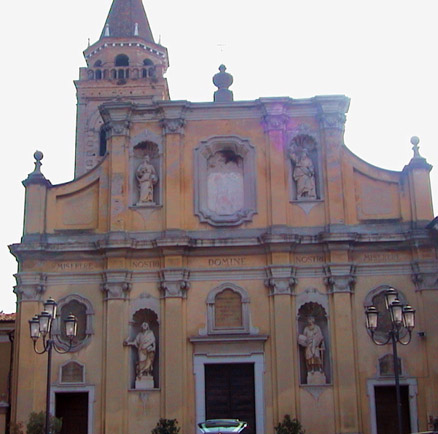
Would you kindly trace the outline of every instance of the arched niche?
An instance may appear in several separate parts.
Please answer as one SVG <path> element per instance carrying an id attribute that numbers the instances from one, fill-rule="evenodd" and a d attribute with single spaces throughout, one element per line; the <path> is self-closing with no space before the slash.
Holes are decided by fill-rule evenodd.
<path id="1" fill-rule="evenodd" d="M 160 374 L 159 376 L 160 344 L 160 300 L 146 293 L 143 293 L 137 298 L 131 301 L 130 311 L 129 336 L 125 344 L 129 344 L 131 348 L 130 355 L 130 388 L 140 390 L 151 389 L 155 389 L 159 388 Z M 139 350 L 138 345 L 135 341 L 138 335 L 143 331 L 142 324 L 146 322 L 153 334 L 155 342 L 155 353 L 152 368 L 152 373 L 153 381 L 148 385 L 141 381 L 138 381 L 137 374 L 137 369 L 139 361 Z"/>
<path id="2" fill-rule="evenodd" d="M 297 340 L 299 348 L 300 385 L 319 386 L 331 384 L 331 357 L 329 327 L 328 306 L 328 300 L 327 296 L 313 289 L 308 289 L 297 297 L 297 329 L 298 333 Z"/>
<path id="3" fill-rule="evenodd" d="M 130 183 L 131 187 L 130 191 L 131 205 L 140 208 L 162 207 L 163 188 L 162 159 L 163 158 L 161 138 L 152 132 L 146 130 L 131 139 L 130 148 Z M 144 193 L 149 189 L 150 194 Z"/>
<path id="4" fill-rule="evenodd" d="M 288 144 L 286 148 L 286 157 L 288 161 L 288 176 L 290 189 L 290 198 L 291 202 L 298 204 L 307 214 L 317 202 L 323 200 L 323 179 L 321 157 L 321 150 L 317 136 L 317 134 L 305 125 L 301 125 L 296 130 L 292 131 L 288 134 Z"/>

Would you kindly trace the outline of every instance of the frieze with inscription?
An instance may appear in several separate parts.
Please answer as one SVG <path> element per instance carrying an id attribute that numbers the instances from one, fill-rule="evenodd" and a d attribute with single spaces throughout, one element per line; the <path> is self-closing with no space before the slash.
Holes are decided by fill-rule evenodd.
<path id="1" fill-rule="evenodd" d="M 385 252 L 371 252 L 359 254 L 355 257 L 355 262 L 370 263 L 388 263 L 399 262 L 409 260 L 409 256 L 405 254 L 400 252 L 395 252 L 387 251 Z"/>
<path id="2" fill-rule="evenodd" d="M 161 267 L 161 263 L 159 259 L 133 259 L 131 262 L 131 267 L 134 269 L 158 269 Z"/>
<path id="3" fill-rule="evenodd" d="M 89 261 L 73 262 L 64 261 L 64 262 L 54 263 L 51 267 L 53 271 L 58 272 L 82 272 L 95 271 L 101 268 L 97 263 Z"/>
<path id="4" fill-rule="evenodd" d="M 295 263 L 299 265 L 310 265 L 318 263 L 322 263 L 325 262 L 325 258 L 323 254 L 316 254 L 312 255 L 295 255 Z"/>

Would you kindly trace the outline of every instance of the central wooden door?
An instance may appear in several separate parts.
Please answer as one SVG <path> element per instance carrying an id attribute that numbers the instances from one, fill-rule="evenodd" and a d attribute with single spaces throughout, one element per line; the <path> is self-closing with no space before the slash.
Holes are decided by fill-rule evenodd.
<path id="1" fill-rule="evenodd" d="M 205 395 L 206 419 L 219 419 L 224 418 L 233 419 L 237 419 L 248 422 L 248 426 L 244 432 L 246 434 L 255 434 L 255 394 L 254 371 L 254 364 L 205 364 Z"/>
<path id="2" fill-rule="evenodd" d="M 375 386 L 375 394 L 377 433 L 380 434 L 398 434 L 397 408 L 396 397 L 396 391 L 394 386 Z M 408 386 L 400 386 L 401 401 L 403 425 L 403 434 L 407 434 L 411 433 L 409 403 L 409 390 Z"/>
<path id="3" fill-rule="evenodd" d="M 88 392 L 80 392 L 64 393 L 55 393 L 55 414 L 57 418 L 62 418 L 62 425 L 61 434 L 88 434 Z"/>

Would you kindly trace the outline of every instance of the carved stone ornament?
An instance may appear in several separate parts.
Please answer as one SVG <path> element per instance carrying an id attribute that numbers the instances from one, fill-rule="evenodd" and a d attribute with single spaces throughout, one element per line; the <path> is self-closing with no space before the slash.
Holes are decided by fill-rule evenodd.
<path id="1" fill-rule="evenodd" d="M 272 265 L 266 268 L 267 278 L 265 280 L 265 284 L 270 290 L 270 295 L 274 295 L 287 294 L 292 295 L 295 287 L 297 283 L 297 279 L 295 277 L 295 271 L 293 267 L 286 265 Z"/>
<path id="2" fill-rule="evenodd" d="M 438 290 L 438 270 L 433 265 L 429 264 L 422 264 L 416 262 L 412 264 L 412 280 L 415 285 L 417 290 Z"/>
<path id="3" fill-rule="evenodd" d="M 130 121 L 126 120 L 122 120 L 124 121 L 111 121 L 107 132 L 107 137 L 120 136 L 125 136 L 129 135 L 130 123 Z"/>
<path id="4" fill-rule="evenodd" d="M 206 222 L 213 226 L 236 226 L 251 220 L 256 210 L 255 151 L 253 146 L 248 140 L 235 136 L 216 136 L 203 141 L 195 150 L 195 214 L 199 216 L 201 222 Z"/>
<path id="5" fill-rule="evenodd" d="M 131 289 L 131 285 L 130 281 L 131 279 L 132 273 L 128 272 L 115 272 L 107 271 L 104 275 L 104 282 L 102 286 L 102 289 L 105 295 L 105 299 L 109 300 L 112 299 L 121 299 L 123 300 L 127 298 Z"/>
<path id="6" fill-rule="evenodd" d="M 14 288 L 14 292 L 17 296 L 19 302 L 24 301 L 39 301 L 42 297 L 46 290 L 46 284 L 47 276 L 42 273 L 25 272 L 21 272 L 15 275 L 17 284 Z"/>
<path id="7" fill-rule="evenodd" d="M 313 398 L 318 402 L 320 397 L 324 391 L 328 389 L 328 386 L 324 386 L 320 385 L 319 386 L 307 385 L 302 385 L 301 387 L 305 390 L 310 394 L 311 394 Z"/>
<path id="8" fill-rule="evenodd" d="M 182 118 L 176 118 L 172 119 L 163 119 L 161 120 L 161 124 L 163 128 L 164 134 L 184 134 L 184 130 L 185 120 Z"/>
<path id="9" fill-rule="evenodd" d="M 41 161 L 44 157 L 42 152 L 37 150 L 34 154 L 35 162 L 35 166 L 34 171 L 29 174 L 26 180 L 23 181 L 23 185 L 26 187 L 33 184 L 40 184 L 49 187 L 52 185 L 50 181 L 45 178 L 41 171 L 42 162 Z"/>
<path id="10" fill-rule="evenodd" d="M 189 276 L 189 271 L 185 269 L 165 269 L 160 272 L 160 288 L 162 292 L 163 297 L 168 298 L 174 297 L 175 298 L 185 298 L 187 291 L 190 287 Z"/>
<path id="11" fill-rule="evenodd" d="M 353 293 L 354 289 L 354 284 L 356 280 L 354 275 L 355 267 L 351 265 L 330 266 L 325 268 L 325 272 L 327 276 L 325 279 L 325 284 L 327 285 L 329 293 Z"/>
<path id="12" fill-rule="evenodd" d="M 343 131 L 345 130 L 346 114 L 338 112 L 332 113 L 323 113 L 319 115 L 319 119 L 321 128 L 326 129 L 337 129 Z"/>
<path id="13" fill-rule="evenodd" d="M 268 132 L 274 130 L 284 130 L 287 124 L 289 119 L 287 115 L 283 114 L 276 114 L 274 115 L 268 115 L 264 116 L 263 121 L 263 125 L 266 132 Z"/>

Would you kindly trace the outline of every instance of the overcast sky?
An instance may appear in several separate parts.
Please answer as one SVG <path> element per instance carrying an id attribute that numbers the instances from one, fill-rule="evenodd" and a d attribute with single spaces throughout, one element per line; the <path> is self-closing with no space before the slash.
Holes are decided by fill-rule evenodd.
<path id="1" fill-rule="evenodd" d="M 232 88 L 236 100 L 250 100 L 267 96 L 311 97 L 316 95 L 343 94 L 352 99 L 346 125 L 345 143 L 359 157 L 379 167 L 400 171 L 412 156 L 410 136 L 420 136 L 420 153 L 433 165 L 438 166 L 437 104 L 438 100 L 438 27 L 436 23 L 436 0 L 366 0 L 269 0 L 143 0 L 155 39 L 168 48 L 171 65 L 167 74 L 172 100 L 211 101 L 215 89 L 211 80 L 221 62 L 235 78 Z M 7 245 L 21 241 L 24 189 L 21 182 L 33 168 L 33 153 L 37 148 L 44 153 L 42 172 L 54 184 L 69 181 L 73 175 L 76 104 L 73 80 L 78 77 L 78 68 L 85 65 L 82 53 L 90 39 L 92 44 L 99 38 L 112 0 L 23 0 L 0 2 L 0 34 L 2 42 L 2 65 L 0 69 L 2 152 L 0 179 L 3 190 L 2 230 L 0 236 L 1 281 L 0 294 L 0 311 L 11 312 L 15 310 L 15 296 L 12 292 L 17 262 L 8 252 Z M 438 210 L 438 167 L 431 174 L 435 206 Z"/>

